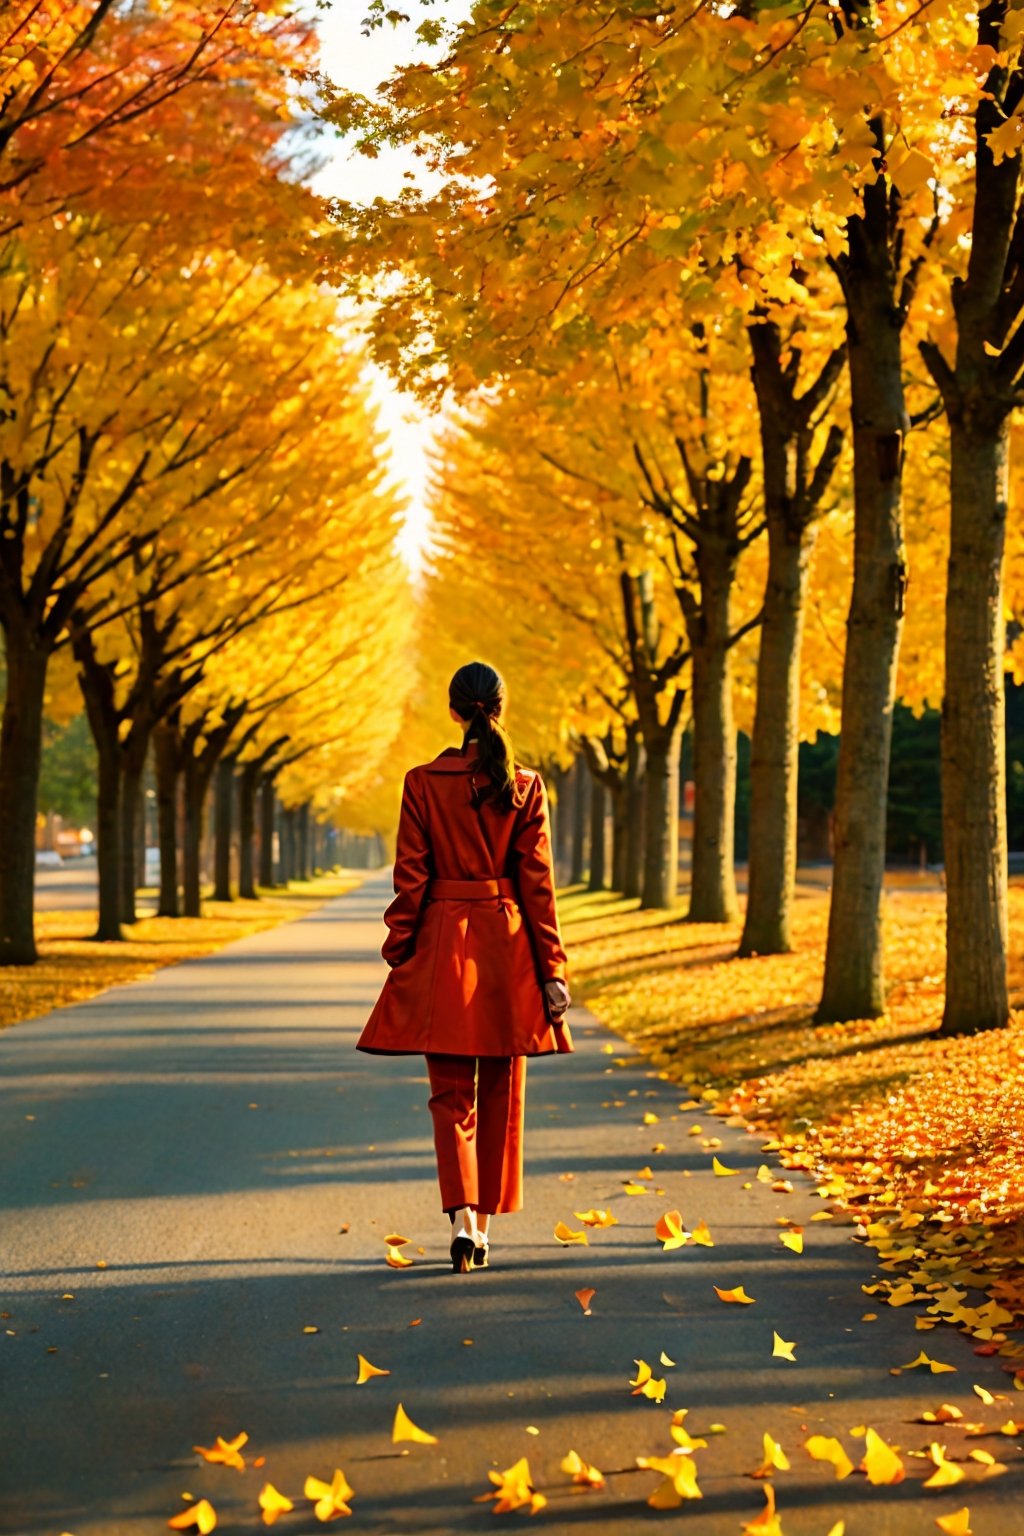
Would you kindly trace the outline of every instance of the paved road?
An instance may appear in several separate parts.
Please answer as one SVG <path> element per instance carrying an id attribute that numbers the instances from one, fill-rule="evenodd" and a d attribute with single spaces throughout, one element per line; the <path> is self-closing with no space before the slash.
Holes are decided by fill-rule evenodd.
<path id="1" fill-rule="evenodd" d="M 45 911 L 52 910 L 63 911 L 96 910 L 98 901 L 97 873 L 95 856 L 87 856 L 80 859 L 66 861 L 60 869 L 36 869 L 35 874 L 35 903 L 37 910 Z M 141 892 L 137 896 L 137 904 L 140 911 L 155 910 L 155 897 Z"/>
<path id="2" fill-rule="evenodd" d="M 995 1449 L 1012 1466 L 1005 1477 L 933 1491 L 919 1488 L 928 1463 L 907 1459 L 908 1480 L 893 1489 L 838 1481 L 798 1445 L 810 1433 L 874 1426 L 906 1450 L 923 1448 L 935 1432 L 909 1421 L 923 1408 L 952 1400 L 969 1418 L 1002 1424 L 1024 1399 L 982 1408 L 970 1388 L 1007 1383 L 953 1331 L 916 1333 L 910 1311 L 874 1307 L 860 1288 L 874 1273 L 848 1227 L 809 1223 L 820 1204 L 801 1183 L 791 1195 L 752 1179 L 763 1158 L 758 1140 L 677 1107 L 685 1096 L 638 1061 L 622 1066 L 604 1048 L 614 1039 L 578 1008 L 573 1019 L 578 1051 L 530 1064 L 526 1211 L 497 1222 L 491 1271 L 453 1276 L 447 1262 L 447 1221 L 438 1207 L 426 1095 L 419 1058 L 364 1058 L 351 1048 L 384 976 L 379 918 L 390 892 L 388 873 L 299 921 L 0 1035 L 0 1529 L 23 1536 L 133 1536 L 165 1530 L 183 1491 L 212 1499 L 219 1532 L 260 1530 L 256 1500 L 264 1479 L 297 1498 L 302 1512 L 281 1519 L 281 1532 L 318 1530 L 301 1498 L 304 1477 L 343 1469 L 355 1491 L 353 1529 L 376 1534 L 493 1530 L 487 1472 L 525 1456 L 550 1501 L 536 1525 L 581 1532 L 647 1530 L 674 1515 L 644 1503 L 655 1474 L 631 1470 L 637 1455 L 666 1455 L 670 1408 L 688 1407 L 691 1431 L 725 1424 L 697 1454 L 704 1499 L 681 1512 L 693 1536 L 734 1534 L 764 1506 L 761 1486 L 744 1475 L 760 1462 L 765 1430 L 789 1452 L 793 1470 L 776 1474 L 786 1536 L 824 1536 L 845 1515 L 847 1536 L 926 1536 L 938 1516 L 969 1504 L 975 1536 L 1024 1533 L 1020 1448 L 1014 1441 L 940 1436 L 951 1447 Z M 663 1253 L 651 1229 L 663 1210 L 678 1207 L 690 1225 L 704 1218 L 716 1243 Z M 191 1449 L 246 1430 L 263 1469 L 206 1466 Z M 620 1225 L 564 1249 L 551 1238 L 575 1210 L 612 1206 Z M 610 1472 L 606 1492 L 571 1491 L 558 1463 L 571 1448 Z M 714 1177 L 709 1152 L 687 1131 L 694 1122 L 723 1137 L 718 1157 L 752 1177 Z M 439 1444 L 395 1446 L 390 1441 L 397 1403 Z M 635 1359 L 666 1377 L 663 1405 L 631 1394 Z M 381 1238 L 395 1228 L 412 1240 L 413 1268 L 388 1269 Z M 890 1375 L 923 1346 L 958 1373 Z M 622 1182 L 650 1163 L 665 1194 L 626 1197 Z M 803 1222 L 807 1249 L 800 1257 L 780 1245 L 776 1217 Z M 357 1350 L 391 1374 L 355 1386 Z M 771 1359 L 773 1329 L 796 1343 L 797 1364 Z M 755 1306 L 723 1305 L 712 1288 L 744 1285 Z M 584 1316 L 574 1292 L 594 1287 L 592 1315 Z"/>

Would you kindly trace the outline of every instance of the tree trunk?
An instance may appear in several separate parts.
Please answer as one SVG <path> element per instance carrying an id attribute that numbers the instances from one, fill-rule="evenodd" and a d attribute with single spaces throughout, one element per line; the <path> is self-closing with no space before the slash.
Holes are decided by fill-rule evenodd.
<path id="1" fill-rule="evenodd" d="M 1007 862 L 1004 688 L 1005 623 L 1002 593 L 1002 570 L 1008 502 L 1009 418 L 983 424 L 966 417 L 951 421 L 951 527 L 946 604 L 945 689 L 942 711 L 942 808 L 947 900 L 946 992 L 942 1033 L 959 1034 L 1006 1025 L 1010 1016 L 1007 977 Z"/>
<path id="2" fill-rule="evenodd" d="M 169 724 L 159 724 L 154 730 L 154 742 L 158 836 L 160 855 L 160 870 L 158 916 L 177 918 L 180 913 L 178 894 L 178 815 L 179 753 L 173 727 Z"/>
<path id="3" fill-rule="evenodd" d="M 627 743 L 627 759 L 626 782 L 623 799 L 626 828 L 625 864 L 621 888 L 626 897 L 639 899 L 642 895 L 644 862 L 645 778 L 645 749 L 639 731 L 630 733 Z"/>
<path id="4" fill-rule="evenodd" d="M 122 751 L 119 866 L 121 921 L 131 925 L 137 921 L 136 904 L 136 882 L 139 814 L 141 801 L 143 767 Z"/>
<path id="5" fill-rule="evenodd" d="M 183 882 L 183 912 L 186 917 L 198 917 L 202 916 L 201 891 L 201 853 L 207 778 L 196 761 L 190 757 L 186 757 L 184 772 L 185 824 Z"/>
<path id="6" fill-rule="evenodd" d="M 572 777 L 573 815 L 572 852 L 570 874 L 570 885 L 577 885 L 583 882 L 586 865 L 587 804 L 586 793 L 589 780 L 582 757 L 578 755 L 573 766 Z"/>
<path id="7" fill-rule="evenodd" d="M 286 886 L 296 877 L 296 811 L 292 808 L 283 808 L 281 815 L 281 883 Z"/>
<path id="8" fill-rule="evenodd" d="M 589 787 L 590 799 L 590 831 L 589 835 L 590 859 L 588 889 L 594 891 L 604 890 L 606 883 L 606 821 L 608 796 L 605 784 L 591 775 Z"/>
<path id="9" fill-rule="evenodd" d="M 307 881 L 310 877 L 310 808 L 308 803 L 303 803 L 297 810 L 297 854 L 298 878 L 303 881 Z"/>
<path id="10" fill-rule="evenodd" d="M 851 234 L 851 271 L 846 274 L 855 510 L 853 590 L 848 618 L 834 822 L 835 853 L 823 990 L 816 1017 L 819 1022 L 879 1017 L 884 1010 L 881 899 L 884 875 L 887 792 L 896 675 L 906 573 L 901 504 L 903 446 L 909 425 L 904 401 L 900 322 L 896 314 L 888 260 L 863 236 L 866 254 L 856 256 Z"/>
<path id="11" fill-rule="evenodd" d="M 121 901 L 121 851 L 122 801 L 123 781 L 116 742 L 97 742 L 96 848 L 98 884 L 98 919 L 95 940 L 103 942 L 120 941 L 123 937 L 120 921 Z"/>
<path id="12" fill-rule="evenodd" d="M 276 885 L 274 857 L 275 807 L 275 788 L 273 776 L 263 776 L 260 786 L 260 838 L 259 861 L 259 884 L 265 889 L 271 889 Z"/>
<path id="13" fill-rule="evenodd" d="M 246 761 L 241 767 L 239 781 L 239 898 L 250 900 L 257 898 L 255 879 L 255 843 L 257 786 L 260 774 L 259 763 Z"/>
<path id="14" fill-rule="evenodd" d="M 644 866 L 641 908 L 674 908 L 678 885 L 679 841 L 679 756 L 682 730 L 680 720 L 670 732 L 660 731 L 656 740 L 646 742 Z"/>
<path id="15" fill-rule="evenodd" d="M 796 864 L 800 664 L 804 611 L 815 531 L 791 532 L 781 517 L 768 518 L 769 562 L 760 639 L 750 769 L 751 788 L 747 903 L 739 955 L 787 953 L 792 949 L 791 910 Z"/>
<path id="16" fill-rule="evenodd" d="M 228 759 L 218 762 L 214 776 L 214 900 L 227 902 L 232 900 L 231 878 L 231 851 L 235 766 L 233 760 Z"/>
<path id="17" fill-rule="evenodd" d="M 732 710 L 729 620 L 730 593 L 734 570 L 708 569 L 713 564 L 705 551 L 698 551 L 698 564 L 701 568 L 701 635 L 693 637 L 692 683 L 694 811 L 690 900 L 687 921 L 718 923 L 733 922 L 737 915 L 734 857 L 734 822 L 736 779 L 736 736 Z"/>
<path id="18" fill-rule="evenodd" d="M 627 783 L 624 778 L 618 790 L 612 794 L 612 834 L 611 889 L 621 894 L 625 894 L 626 888 L 630 838 L 629 811 L 629 801 Z"/>

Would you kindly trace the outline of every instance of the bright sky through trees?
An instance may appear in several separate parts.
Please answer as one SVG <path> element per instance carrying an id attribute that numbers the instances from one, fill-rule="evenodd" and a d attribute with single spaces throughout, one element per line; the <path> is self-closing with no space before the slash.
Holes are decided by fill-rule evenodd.
<path id="1" fill-rule="evenodd" d="M 429 516 L 426 505 L 427 454 L 437 423 L 398 389 L 383 370 L 367 365 L 373 381 L 373 395 L 380 408 L 382 425 L 388 433 L 394 482 L 409 496 L 406 523 L 399 549 L 413 571 L 418 570 L 421 554 L 429 535 Z M 360 0 L 344 0 L 316 18 L 322 41 L 322 66 L 336 84 L 368 93 L 399 65 L 413 57 L 426 58 L 434 51 L 416 45 L 412 27 L 383 28 L 364 38 L 359 27 L 365 8 Z M 375 196 L 393 197 L 400 191 L 406 170 L 417 169 L 424 185 L 429 184 L 420 164 L 408 149 L 384 152 L 374 161 L 337 144 L 323 143 L 321 151 L 331 159 L 314 180 L 316 190 L 327 195 L 336 194 L 355 201 L 371 201 Z M 470 10 L 469 2 L 448 5 L 446 14 L 454 20 Z"/>

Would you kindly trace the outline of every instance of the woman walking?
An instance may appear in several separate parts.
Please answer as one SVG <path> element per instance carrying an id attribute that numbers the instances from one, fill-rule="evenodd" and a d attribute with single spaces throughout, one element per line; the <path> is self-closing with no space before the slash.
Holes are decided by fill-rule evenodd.
<path id="1" fill-rule="evenodd" d="M 502 719 L 506 693 L 499 673 L 476 660 L 458 669 L 449 686 L 449 714 L 465 731 L 461 748 L 447 747 L 431 762 L 414 767 L 405 774 L 393 874 L 395 896 L 383 917 L 389 931 L 381 952 L 391 969 L 356 1048 L 386 1054 L 424 1054 L 427 1066 L 441 1202 L 452 1223 L 451 1266 L 461 1273 L 488 1266 L 490 1215 L 522 1209 L 524 1100 L 527 1057 L 574 1050 L 565 1014 L 571 1002 L 556 907 L 546 791 L 540 775 L 517 765 Z"/>

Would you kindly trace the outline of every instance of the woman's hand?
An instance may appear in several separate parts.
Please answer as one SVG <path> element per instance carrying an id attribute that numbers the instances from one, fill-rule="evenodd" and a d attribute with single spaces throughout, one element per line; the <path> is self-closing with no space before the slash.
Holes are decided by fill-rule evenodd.
<path id="1" fill-rule="evenodd" d="M 571 1003 L 571 999 L 568 987 L 565 981 L 560 978 L 555 978 L 544 983 L 544 989 L 547 1011 L 552 1023 L 559 1024 Z"/>

